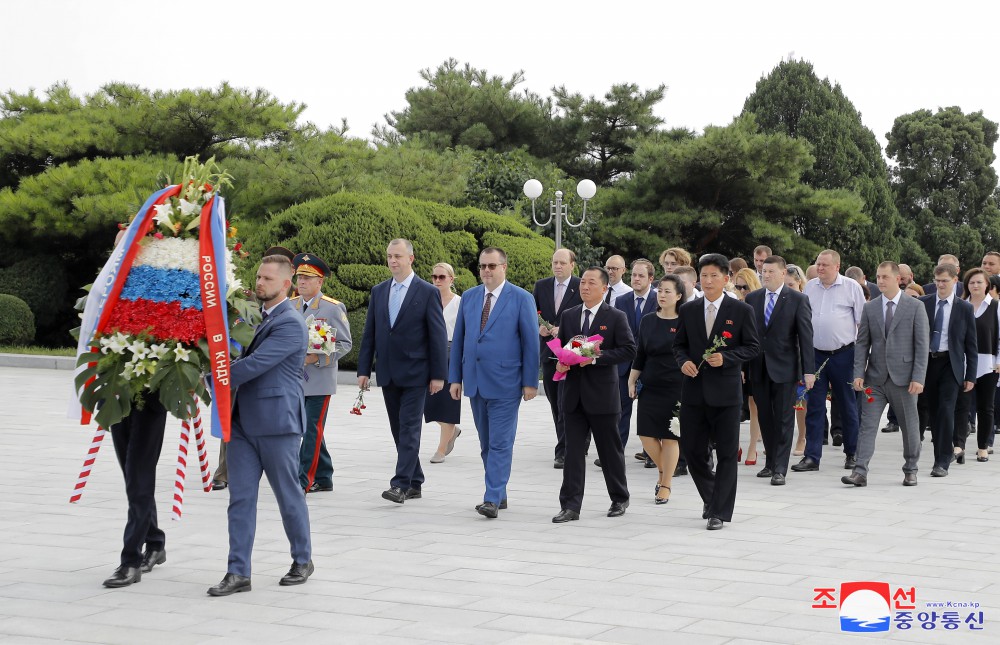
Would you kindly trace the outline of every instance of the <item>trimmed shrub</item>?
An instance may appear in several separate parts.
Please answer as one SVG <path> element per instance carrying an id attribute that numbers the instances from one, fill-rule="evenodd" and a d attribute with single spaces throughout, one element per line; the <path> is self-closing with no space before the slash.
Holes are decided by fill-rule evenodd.
<path id="1" fill-rule="evenodd" d="M 344 264 L 337 267 L 335 271 L 341 282 L 348 287 L 361 290 L 368 290 L 373 286 L 390 278 L 392 274 L 387 266 L 379 266 L 356 264 Z"/>
<path id="2" fill-rule="evenodd" d="M 28 305 L 33 315 L 33 337 L 36 329 L 40 336 L 58 335 L 66 321 L 65 308 L 67 300 L 67 273 L 60 258 L 52 255 L 40 255 L 19 260 L 5 268 L 0 268 L 0 293 L 15 296 Z M 63 345 L 69 339 L 59 338 Z"/>
<path id="3" fill-rule="evenodd" d="M 35 327 L 34 316 L 29 306 L 21 299 L 15 296 L 7 294 L 0 294 L 0 344 L 17 345 L 31 344 L 35 337 Z"/>
<path id="4" fill-rule="evenodd" d="M 348 320 L 351 332 L 352 340 L 352 347 L 351 351 L 339 360 L 338 367 L 342 370 L 357 370 L 357 361 L 367 315 L 367 307 L 362 307 L 348 312 Z"/>

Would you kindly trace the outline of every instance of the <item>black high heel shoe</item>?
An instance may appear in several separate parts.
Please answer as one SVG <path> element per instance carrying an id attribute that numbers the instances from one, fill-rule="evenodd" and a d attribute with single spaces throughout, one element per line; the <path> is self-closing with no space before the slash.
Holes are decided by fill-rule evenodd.
<path id="1" fill-rule="evenodd" d="M 977 456 L 976 458 L 977 462 L 985 462 L 989 461 L 989 457 L 985 454 L 978 454 L 977 452 Z M 978 451 L 984 453 L 987 451 Z"/>
<path id="2" fill-rule="evenodd" d="M 955 461 L 959 464 L 964 464 L 965 462 L 965 452 L 963 449 L 960 453 L 955 453 Z"/>
<path id="3" fill-rule="evenodd" d="M 655 504 L 659 505 L 669 503 L 669 497 L 665 498 L 660 498 L 658 495 L 654 497 Z M 671 492 L 671 488 L 666 486 L 659 486 L 659 489 L 665 489 Z"/>

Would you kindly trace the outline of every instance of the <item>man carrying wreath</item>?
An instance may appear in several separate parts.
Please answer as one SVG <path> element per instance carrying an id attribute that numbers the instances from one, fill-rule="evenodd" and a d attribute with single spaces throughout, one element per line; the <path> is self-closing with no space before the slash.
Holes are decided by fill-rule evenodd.
<path id="1" fill-rule="evenodd" d="M 324 430 L 331 397 L 336 392 L 338 360 L 352 349 L 352 342 L 346 307 L 343 303 L 323 294 L 322 289 L 325 278 L 331 273 L 328 264 L 314 253 L 300 253 L 293 258 L 298 295 L 290 299 L 292 306 L 316 326 L 328 326 L 335 339 L 335 351 L 331 354 L 307 352 L 305 359 L 303 382 L 307 418 L 306 429 L 300 451 L 299 479 L 301 487 L 308 493 L 332 491 L 334 469 L 324 436 Z"/>
<path id="2" fill-rule="evenodd" d="M 681 433 L 681 449 L 704 504 L 703 519 L 708 519 L 707 530 L 721 530 L 724 521 L 731 521 L 736 498 L 740 419 L 742 404 L 742 364 L 758 355 L 760 346 L 752 306 L 725 296 L 724 287 L 729 279 L 729 261 L 721 254 L 707 254 L 701 258 L 699 270 L 703 297 L 684 304 L 679 309 L 679 324 L 673 347 L 674 355 L 685 377 L 682 387 L 680 422 L 685 431 Z M 713 442 L 718 459 L 715 473 L 710 467 L 710 452 Z"/>

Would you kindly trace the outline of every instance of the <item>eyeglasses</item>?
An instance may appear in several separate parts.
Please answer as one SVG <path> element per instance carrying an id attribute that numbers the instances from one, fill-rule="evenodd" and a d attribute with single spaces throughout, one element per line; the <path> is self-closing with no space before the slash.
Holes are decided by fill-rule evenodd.
<path id="1" fill-rule="evenodd" d="M 742 291 L 749 291 L 750 289 L 749 285 L 734 285 L 735 289 Z"/>
<path id="2" fill-rule="evenodd" d="M 490 263 L 486 264 L 480 263 L 478 268 L 481 270 L 488 270 L 492 271 L 496 269 L 501 266 L 505 266 L 505 263 Z"/>
<path id="3" fill-rule="evenodd" d="M 437 275 L 439 274 L 432 274 L 431 276 L 432 280 L 444 280 L 449 277 L 451 277 L 445 274 Z"/>
<path id="4" fill-rule="evenodd" d="M 626 267 L 622 267 L 604 266 L 605 270 L 610 272 L 611 271 L 624 271 Z"/>

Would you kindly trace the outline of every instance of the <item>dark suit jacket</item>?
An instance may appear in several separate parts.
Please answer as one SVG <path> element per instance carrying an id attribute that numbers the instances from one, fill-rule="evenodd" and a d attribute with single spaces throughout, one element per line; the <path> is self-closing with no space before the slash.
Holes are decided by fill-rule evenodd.
<path id="1" fill-rule="evenodd" d="M 750 379 L 754 381 L 764 381 L 765 377 L 774 383 L 790 383 L 802 380 L 804 374 L 813 372 L 815 368 L 813 341 L 812 316 L 809 298 L 802 293 L 783 287 L 777 297 L 768 326 L 763 322 L 768 290 L 764 288 L 749 293 L 744 301 L 754 309 L 754 318 L 762 350 L 749 364 Z"/>
<path id="2" fill-rule="evenodd" d="M 744 362 L 753 358 L 758 354 L 760 347 L 753 310 L 749 305 L 734 298 L 723 296 L 710 339 L 705 330 L 704 298 L 699 298 L 682 305 L 679 310 L 679 324 L 673 347 L 675 359 L 681 368 L 688 359 L 698 366 L 704 353 L 724 331 L 733 335 L 719 351 L 724 355 L 723 365 L 717 368 L 704 364 L 696 378 L 684 377 L 681 404 L 721 406 L 742 405 L 742 366 Z"/>
<path id="3" fill-rule="evenodd" d="M 244 352 L 231 366 L 231 386 L 237 388 L 233 401 L 234 408 L 238 406 L 241 427 L 249 435 L 256 436 L 304 433 L 306 421 L 302 376 L 309 335 L 304 321 L 287 299 L 274 309 L 267 319 L 256 328 L 253 339 Z"/>
<path id="4" fill-rule="evenodd" d="M 925 295 L 936 295 L 937 289 L 936 285 L 933 282 L 925 285 L 922 284 Z M 964 298 L 964 283 L 960 280 L 956 282 L 956 290 L 955 292 L 958 298 Z"/>
<path id="5" fill-rule="evenodd" d="M 538 280 L 534 287 L 533 294 L 535 302 L 536 310 L 541 312 L 541 317 L 546 321 L 557 326 L 563 312 L 574 306 L 582 304 L 582 300 L 579 293 L 579 277 L 572 276 L 558 311 L 555 310 L 554 295 L 555 278 L 551 277 Z M 545 344 L 552 338 L 539 335 L 540 349 L 540 363 L 547 373 L 553 372 L 555 363 L 552 352 Z"/>
<path id="6" fill-rule="evenodd" d="M 639 326 L 635 319 L 635 294 L 634 290 L 632 292 L 619 296 L 614 304 L 615 308 L 625 313 L 628 320 L 630 330 L 634 339 L 638 339 L 638 332 Z M 657 308 L 656 294 L 655 290 L 651 288 L 642 306 L 642 315 L 655 312 Z M 631 366 L 631 361 L 619 363 L 618 368 L 619 377 L 627 376 Z"/>
<path id="7" fill-rule="evenodd" d="M 874 299 L 881 295 L 881 292 L 876 283 L 866 280 L 866 285 L 869 291 L 870 299 Z"/>
<path id="8" fill-rule="evenodd" d="M 628 363 L 635 357 L 636 345 L 624 313 L 602 302 L 590 325 L 590 335 L 600 335 L 604 338 L 600 354 L 594 363 L 585 367 L 572 367 L 562 382 L 559 398 L 564 410 L 572 410 L 580 404 L 588 414 L 619 414 L 621 410 L 617 365 L 623 362 Z M 581 334 L 581 320 L 584 305 L 580 304 L 564 312 L 560 319 L 559 341 L 564 347 L 573 337 Z"/>
<path id="9" fill-rule="evenodd" d="M 400 387 L 426 386 L 431 380 L 446 380 L 448 371 L 447 358 L 447 333 L 438 290 L 415 275 L 402 301 L 395 325 L 390 326 L 388 305 L 392 278 L 377 285 L 372 289 L 364 332 L 358 358 L 358 376 L 370 376 L 374 365 L 379 386 L 394 385 Z"/>
<path id="10" fill-rule="evenodd" d="M 975 382 L 978 361 L 977 336 L 974 307 L 968 302 L 955 296 L 948 326 L 948 351 L 953 374 L 960 384 L 964 381 Z M 930 329 L 930 342 L 929 347 L 933 347 L 934 321 L 936 313 L 937 290 L 928 295 L 920 297 L 924 304 L 928 317 Z"/>

